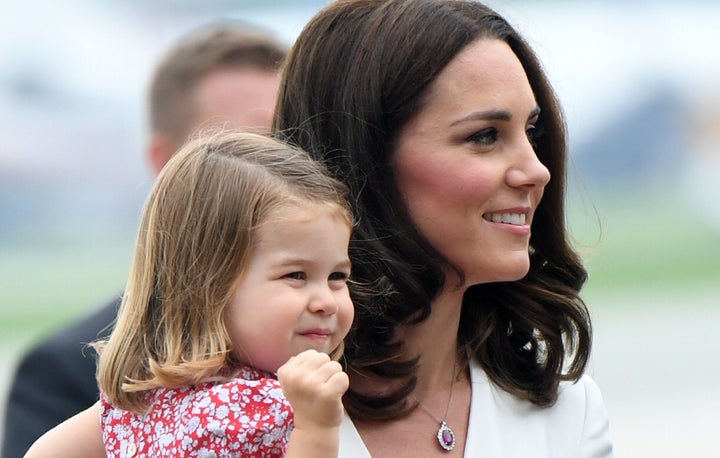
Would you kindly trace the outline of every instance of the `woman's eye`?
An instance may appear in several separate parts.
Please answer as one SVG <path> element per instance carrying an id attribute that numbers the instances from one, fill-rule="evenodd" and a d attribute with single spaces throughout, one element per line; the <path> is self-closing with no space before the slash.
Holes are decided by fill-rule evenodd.
<path id="1" fill-rule="evenodd" d="M 526 132 L 527 137 L 533 147 L 536 147 L 538 140 L 542 137 L 543 133 L 542 126 L 533 124 L 527 127 Z"/>
<path id="2" fill-rule="evenodd" d="M 304 272 L 296 271 L 298 272 L 292 272 L 285 275 L 283 276 L 286 278 L 297 280 L 305 280 L 306 276 Z"/>
<path id="3" fill-rule="evenodd" d="M 473 134 L 467 138 L 467 141 L 475 143 L 482 145 L 491 145 L 497 141 L 498 133 L 497 128 L 487 128 Z"/>

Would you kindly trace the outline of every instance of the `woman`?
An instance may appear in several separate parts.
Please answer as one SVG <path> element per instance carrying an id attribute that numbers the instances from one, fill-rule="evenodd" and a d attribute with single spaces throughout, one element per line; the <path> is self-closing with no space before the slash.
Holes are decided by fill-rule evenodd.
<path id="1" fill-rule="evenodd" d="M 613 456 L 606 412 L 597 386 L 584 372 L 591 349 L 590 317 L 579 295 L 587 273 L 568 240 L 563 209 L 567 150 L 563 117 L 550 84 L 530 47 L 504 19 L 480 3 L 437 0 L 341 0 L 323 8 L 301 33 L 287 61 L 274 124 L 275 135 L 295 143 L 326 163 L 331 172 L 348 185 L 359 223 L 354 228 L 350 250 L 355 321 L 345 343 L 345 360 L 351 386 L 343 399 L 347 415 L 340 429 L 340 457 L 512 456 L 587 457 Z"/>
<path id="2" fill-rule="evenodd" d="M 587 275 L 565 229 L 564 201 L 567 148 L 564 120 L 555 95 L 532 49 L 507 21 L 486 6 L 473 2 L 433 0 L 340 0 L 321 10 L 300 34 L 287 60 L 274 123 L 275 135 L 307 150 L 349 186 L 358 219 L 351 244 L 356 318 L 346 343 L 345 361 L 351 384 L 343 399 L 348 415 L 341 429 L 340 457 L 507 456 L 612 456 L 607 416 L 597 385 L 584 374 L 591 348 L 591 322 L 579 293 Z"/>

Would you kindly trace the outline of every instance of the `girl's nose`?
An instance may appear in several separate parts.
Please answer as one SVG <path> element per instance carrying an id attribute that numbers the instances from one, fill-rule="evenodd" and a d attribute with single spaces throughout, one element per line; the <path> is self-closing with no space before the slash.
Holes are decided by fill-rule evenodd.
<path id="1" fill-rule="evenodd" d="M 314 288 L 307 308 L 313 313 L 319 313 L 329 315 L 336 313 L 338 309 L 338 304 L 335 295 L 328 285 L 324 285 Z"/>

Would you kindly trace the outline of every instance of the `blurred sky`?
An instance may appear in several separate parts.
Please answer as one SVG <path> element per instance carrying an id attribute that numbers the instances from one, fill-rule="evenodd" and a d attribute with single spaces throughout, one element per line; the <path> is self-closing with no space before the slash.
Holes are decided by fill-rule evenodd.
<path id="1" fill-rule="evenodd" d="M 310 16 L 326 3 L 321 1 L 177 1 L 5 0 L 0 13 L 0 235 L 30 233 L 49 224 L 68 233 L 78 230 L 72 221 L 89 220 L 111 227 L 133 226 L 151 180 L 144 161 L 146 87 L 155 62 L 179 34 L 198 24 L 219 17 L 235 17 L 268 27 L 290 43 Z M 574 153 L 583 178 L 590 183 L 634 182 L 641 184 L 666 174 L 720 174 L 717 153 L 707 153 L 718 146 L 718 137 L 693 143 L 697 113 L 720 120 L 720 54 L 712 50 L 720 40 L 720 2 L 639 1 L 633 2 L 588 1 L 544 2 L 490 1 L 526 34 L 541 56 L 566 110 Z M 690 177 L 686 191 L 700 195 L 703 217 L 720 220 L 720 192 L 715 185 L 702 184 Z"/>

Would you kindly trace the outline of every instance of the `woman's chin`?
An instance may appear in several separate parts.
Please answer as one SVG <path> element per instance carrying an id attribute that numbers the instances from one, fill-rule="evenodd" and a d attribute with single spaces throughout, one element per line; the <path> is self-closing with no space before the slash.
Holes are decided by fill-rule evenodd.
<path id="1" fill-rule="evenodd" d="M 501 282 L 510 282 L 520 280 L 528 274 L 530 267 L 529 257 L 526 259 L 511 263 L 505 263 L 498 265 L 491 271 L 477 277 L 476 281 L 473 281 L 472 284 L 494 283 Z M 468 280 L 472 277 L 468 276 Z"/>

